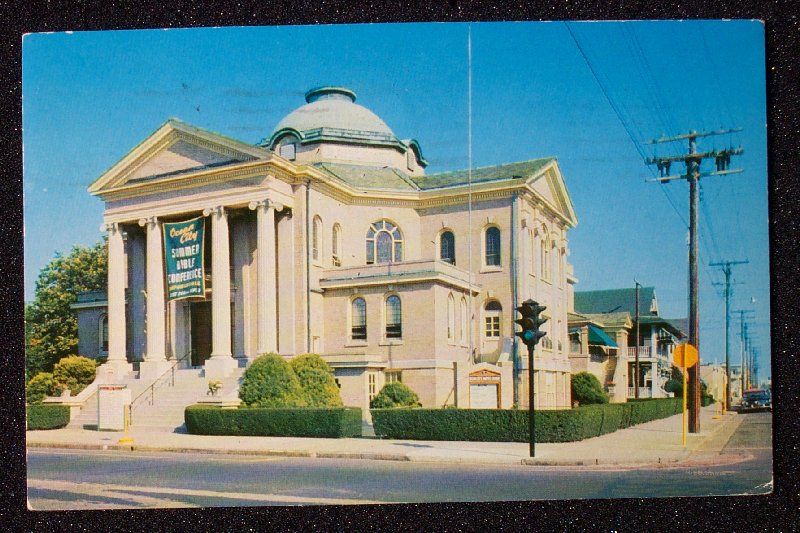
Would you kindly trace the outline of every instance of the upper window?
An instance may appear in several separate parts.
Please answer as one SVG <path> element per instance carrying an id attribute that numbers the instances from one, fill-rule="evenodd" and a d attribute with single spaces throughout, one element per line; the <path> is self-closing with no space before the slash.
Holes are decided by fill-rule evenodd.
<path id="1" fill-rule="evenodd" d="M 497 300 L 491 300 L 485 305 L 484 312 L 485 328 L 484 333 L 487 338 L 500 338 L 502 306 Z"/>
<path id="2" fill-rule="evenodd" d="M 280 156 L 292 161 L 296 159 L 296 143 L 288 143 L 280 146 Z"/>
<path id="3" fill-rule="evenodd" d="M 321 255 L 322 237 L 322 221 L 319 216 L 315 216 L 313 221 L 312 232 L 312 256 L 313 260 L 318 261 Z"/>
<path id="4" fill-rule="evenodd" d="M 364 299 L 360 297 L 353 299 L 351 306 L 351 338 L 354 340 L 367 340 L 366 303 Z"/>
<path id="5" fill-rule="evenodd" d="M 452 293 L 448 295 L 447 310 L 448 325 L 447 326 L 447 335 L 448 341 L 455 341 L 455 327 L 456 323 L 455 316 L 455 302 Z"/>
<path id="6" fill-rule="evenodd" d="M 455 264 L 455 240 L 453 232 L 449 231 L 444 231 L 440 237 L 440 260 L 454 264 Z"/>
<path id="7" fill-rule="evenodd" d="M 540 242 L 541 250 L 540 254 L 541 256 L 541 275 L 543 279 L 550 280 L 550 247 L 551 245 L 547 237 L 543 237 Z"/>
<path id="8" fill-rule="evenodd" d="M 341 265 L 340 253 L 341 233 L 341 226 L 337 223 L 333 225 L 332 236 L 332 264 L 337 267 Z"/>
<path id="9" fill-rule="evenodd" d="M 535 255 L 536 251 L 535 244 L 535 236 L 533 230 L 529 229 L 528 231 L 529 243 L 529 272 L 533 275 L 535 272 Z"/>
<path id="10" fill-rule="evenodd" d="M 402 338 L 402 311 L 400 298 L 396 295 L 390 295 L 386 300 L 386 313 L 385 336 L 388 339 L 395 339 Z"/>
<path id="11" fill-rule="evenodd" d="M 367 264 L 401 262 L 403 255 L 403 240 L 399 229 L 393 223 L 386 220 L 381 220 L 372 224 L 369 229 L 366 236 L 366 260 Z"/>
<path id="12" fill-rule="evenodd" d="M 467 341 L 468 327 L 468 320 L 467 303 L 466 298 L 462 297 L 460 304 L 460 342 L 465 345 Z"/>
<path id="13" fill-rule="evenodd" d="M 500 232 L 499 228 L 493 226 L 486 229 L 485 234 L 485 266 L 500 266 L 501 262 L 501 245 Z"/>

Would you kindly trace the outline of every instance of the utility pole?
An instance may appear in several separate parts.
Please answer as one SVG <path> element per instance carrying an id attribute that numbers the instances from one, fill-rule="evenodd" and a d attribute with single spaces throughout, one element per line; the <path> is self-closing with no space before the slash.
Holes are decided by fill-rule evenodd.
<path id="1" fill-rule="evenodd" d="M 640 320 L 640 309 L 639 307 L 640 301 L 639 297 L 640 293 L 640 285 L 638 281 L 634 279 L 635 285 L 635 352 L 635 369 L 634 386 L 635 398 L 639 399 L 639 389 L 640 369 L 639 360 L 640 328 L 639 324 Z"/>
<path id="2" fill-rule="evenodd" d="M 730 331 L 730 307 L 732 266 L 743 264 L 748 264 L 748 260 L 736 260 L 732 261 L 722 261 L 710 263 L 712 267 L 721 267 L 725 277 L 725 369 L 726 383 L 724 404 L 726 410 L 730 410 L 730 356 L 729 351 Z"/>
<path id="3" fill-rule="evenodd" d="M 741 374 L 740 378 L 741 382 L 741 389 L 742 399 L 745 390 L 747 389 L 746 366 L 746 349 L 747 329 L 747 325 L 745 321 L 745 316 L 755 312 L 751 310 L 738 310 L 733 312 L 740 314 L 740 331 L 741 353 Z"/>
<path id="4" fill-rule="evenodd" d="M 740 155 L 743 151 L 742 147 L 702 152 L 697 152 L 697 138 L 726 134 L 741 131 L 741 128 L 704 132 L 697 132 L 693 130 L 686 134 L 656 139 L 647 144 L 654 144 L 688 140 L 688 151 L 686 155 L 647 158 L 645 164 L 656 165 L 660 173 L 660 178 L 646 180 L 664 183 L 679 179 L 686 180 L 689 184 L 689 288 L 688 292 L 689 304 L 689 343 L 699 350 L 699 311 L 698 238 L 698 182 L 701 177 L 716 175 L 725 175 L 741 172 L 741 169 L 729 170 L 730 159 L 732 155 Z M 700 429 L 700 358 L 696 364 L 688 369 L 689 424 L 689 433 L 698 433 Z M 701 173 L 700 169 L 703 159 L 715 159 L 717 171 Z M 685 175 L 668 175 L 672 162 L 682 162 L 685 167 Z"/>

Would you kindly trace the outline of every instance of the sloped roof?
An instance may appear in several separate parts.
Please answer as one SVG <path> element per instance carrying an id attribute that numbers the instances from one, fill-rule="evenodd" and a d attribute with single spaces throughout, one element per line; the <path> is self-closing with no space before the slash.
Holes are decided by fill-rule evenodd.
<path id="1" fill-rule="evenodd" d="M 628 323 L 632 323 L 631 315 L 627 312 L 612 312 L 614 313 L 592 314 L 592 313 L 585 315 L 594 322 L 599 322 L 606 327 L 622 326 Z"/>
<path id="2" fill-rule="evenodd" d="M 626 312 L 635 318 L 636 288 L 623 288 L 621 289 L 613 289 L 589 291 L 576 291 L 574 295 L 574 307 L 577 312 L 587 314 L 607 314 L 617 312 Z M 655 297 L 654 287 L 640 287 L 639 302 L 640 316 L 650 315 L 651 302 Z"/>
<path id="3" fill-rule="evenodd" d="M 315 163 L 313 166 L 342 181 L 356 188 L 401 190 L 414 191 L 418 189 L 408 175 L 394 168 L 334 163 Z"/>
<path id="4" fill-rule="evenodd" d="M 665 319 L 665 321 L 672 325 L 676 329 L 680 331 L 683 335 L 688 337 L 689 329 L 689 323 L 688 318 L 675 318 Z"/>
<path id="5" fill-rule="evenodd" d="M 528 178 L 551 162 L 556 160 L 552 157 L 536 159 L 472 169 L 471 181 L 473 184 L 514 178 L 523 180 Z M 459 170 L 411 177 L 420 189 L 424 190 L 455 186 L 465 185 L 470 182 L 469 170 Z"/>

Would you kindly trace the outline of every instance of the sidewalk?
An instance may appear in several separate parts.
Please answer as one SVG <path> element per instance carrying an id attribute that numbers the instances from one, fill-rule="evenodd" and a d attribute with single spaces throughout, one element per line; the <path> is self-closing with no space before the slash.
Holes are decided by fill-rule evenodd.
<path id="1" fill-rule="evenodd" d="M 186 453 L 209 453 L 247 455 L 387 460 L 440 463 L 552 465 L 614 465 L 673 464 L 707 458 L 718 453 L 741 422 L 741 417 L 732 412 L 716 420 L 714 405 L 701 409 L 701 434 L 687 434 L 687 447 L 681 445 L 681 415 L 654 421 L 606 435 L 573 443 L 537 443 L 535 458 L 530 458 L 528 443 L 388 440 L 370 438 L 326 439 L 278 437 L 234 437 L 206 436 L 146 431 L 130 431 L 134 444 L 118 445 L 122 433 L 72 429 L 27 432 L 27 447 L 32 448 L 58 448 L 142 451 L 160 451 Z"/>

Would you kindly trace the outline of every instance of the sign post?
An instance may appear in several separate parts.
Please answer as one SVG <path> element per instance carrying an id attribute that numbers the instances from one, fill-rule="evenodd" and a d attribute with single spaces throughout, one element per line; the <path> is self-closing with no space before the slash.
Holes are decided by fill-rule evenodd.
<path id="1" fill-rule="evenodd" d="M 203 297 L 205 293 L 204 248 L 204 238 L 205 220 L 202 216 L 182 222 L 172 223 L 164 223 L 163 226 L 167 297 L 168 301 L 194 297 Z"/>
<path id="2" fill-rule="evenodd" d="M 697 349 L 692 345 L 688 343 L 684 343 L 677 346 L 673 353 L 673 363 L 682 370 L 683 380 L 682 432 L 682 443 L 685 448 L 686 442 L 686 432 L 687 426 L 686 422 L 687 412 L 687 374 L 688 368 L 695 366 L 699 359 L 699 355 Z"/>

